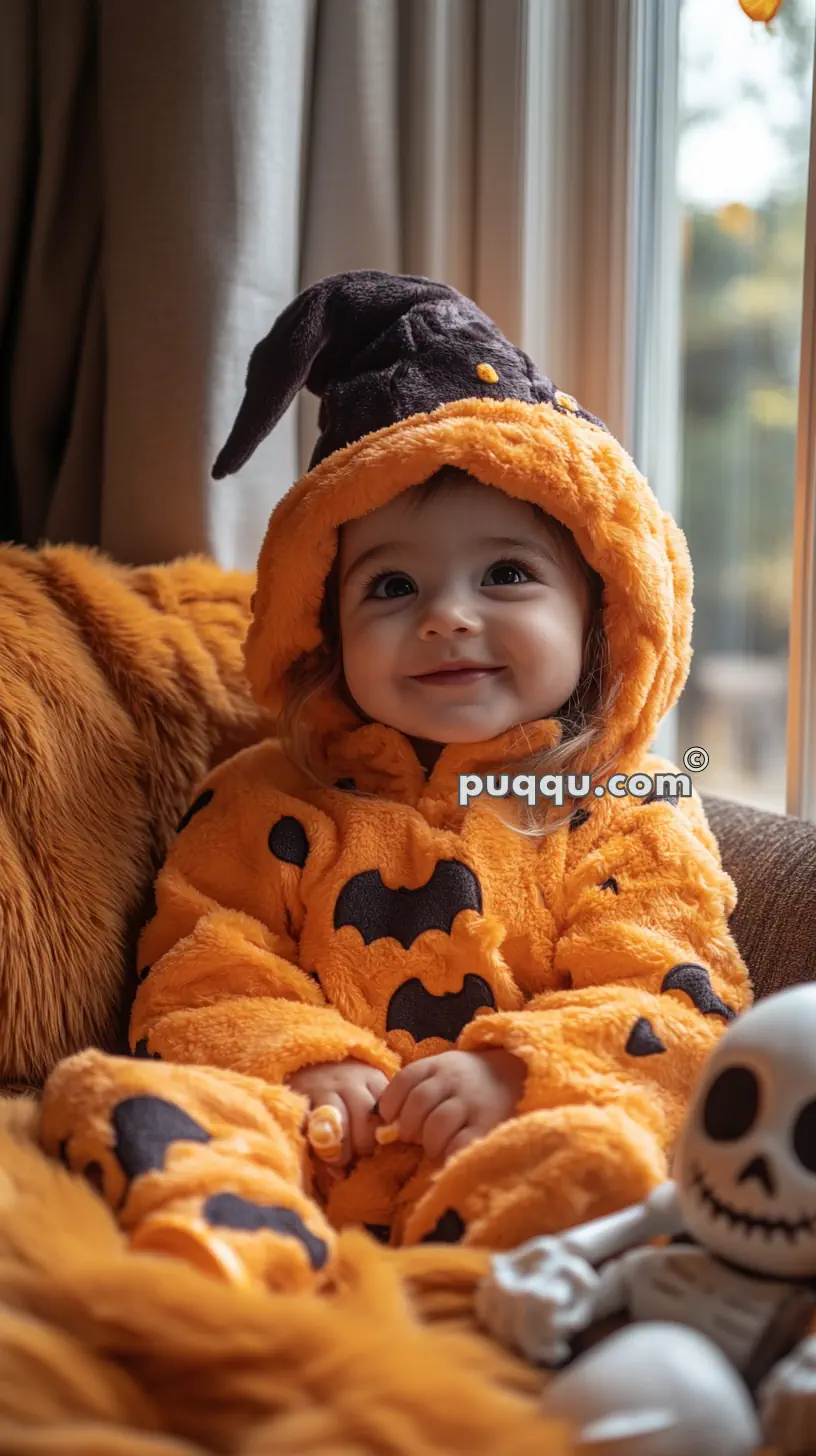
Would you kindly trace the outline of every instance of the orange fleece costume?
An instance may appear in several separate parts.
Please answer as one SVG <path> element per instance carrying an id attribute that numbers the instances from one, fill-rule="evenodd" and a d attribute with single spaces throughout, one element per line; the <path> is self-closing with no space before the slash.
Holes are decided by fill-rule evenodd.
<path id="1" fill-rule="evenodd" d="M 329 1270 L 334 1229 L 356 1222 L 387 1230 L 392 1244 L 461 1237 L 466 1243 L 505 1247 L 635 1201 L 666 1175 L 666 1155 L 700 1064 L 727 1021 L 749 1001 L 748 977 L 726 924 L 736 897 L 697 799 L 591 798 L 576 806 L 569 824 L 543 840 L 519 836 L 481 801 L 458 805 L 457 775 L 497 770 L 559 739 L 558 719 L 528 723 L 486 743 L 447 746 L 428 774 L 403 733 L 379 723 L 362 724 L 334 693 L 324 691 L 309 708 L 319 741 L 321 785 L 309 780 L 272 741 L 247 749 L 209 775 L 184 820 L 158 881 L 156 912 L 142 936 L 140 983 L 131 1021 L 132 1062 L 89 1053 L 59 1067 L 46 1088 L 41 1129 L 44 1145 L 97 1182 L 139 1248 L 181 1253 L 221 1275 L 306 1287 Z M 322 396 L 321 437 L 309 472 L 274 510 L 263 549 L 245 660 L 255 699 L 274 713 L 280 709 L 286 671 L 320 642 L 319 611 L 340 527 L 450 464 L 515 497 L 535 502 L 568 527 L 604 585 L 603 618 L 611 664 L 623 685 L 599 741 L 571 766 L 579 774 L 611 758 L 618 773 L 672 768 L 647 755 L 657 725 L 681 692 L 690 660 L 691 570 L 684 539 L 617 442 L 455 290 L 426 281 L 359 272 L 324 281 L 295 300 L 252 356 L 243 406 L 215 472 L 235 470 L 265 436 L 304 382 Z M 356 1057 L 392 1075 L 403 1063 L 450 1048 L 505 1047 L 526 1063 L 527 1079 L 515 1116 L 438 1168 L 413 1145 L 383 1145 L 330 1188 L 310 1167 L 302 1131 L 306 1102 L 280 1084 L 305 1064 Z"/>

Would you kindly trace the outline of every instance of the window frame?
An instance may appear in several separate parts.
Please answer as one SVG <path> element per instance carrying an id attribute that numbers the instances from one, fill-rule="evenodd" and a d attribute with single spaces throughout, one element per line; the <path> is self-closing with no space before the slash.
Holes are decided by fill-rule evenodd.
<path id="1" fill-rule="evenodd" d="M 809 165 L 807 189 L 803 292 L 796 453 L 793 541 L 793 578 L 789 642 L 788 716 L 786 746 L 787 813 L 816 822 L 816 60 L 815 56 L 812 93 Z"/>

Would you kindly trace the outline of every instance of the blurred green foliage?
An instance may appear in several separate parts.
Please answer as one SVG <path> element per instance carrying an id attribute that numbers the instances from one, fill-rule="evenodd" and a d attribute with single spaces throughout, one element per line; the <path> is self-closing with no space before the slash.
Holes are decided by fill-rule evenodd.
<path id="1" fill-rule="evenodd" d="M 781 653 L 786 650 L 790 600 L 797 394 L 802 297 L 809 103 L 813 50 L 813 23 L 802 7 L 790 0 L 775 22 L 785 46 L 786 84 L 796 88 L 802 100 L 801 119 L 783 124 L 770 115 L 767 124 L 782 132 L 790 173 L 756 210 L 735 203 L 716 212 L 692 211 L 684 218 L 683 377 L 683 461 L 680 515 L 695 567 L 695 652 Z M 685 125 L 707 119 L 699 113 L 685 118 Z"/>

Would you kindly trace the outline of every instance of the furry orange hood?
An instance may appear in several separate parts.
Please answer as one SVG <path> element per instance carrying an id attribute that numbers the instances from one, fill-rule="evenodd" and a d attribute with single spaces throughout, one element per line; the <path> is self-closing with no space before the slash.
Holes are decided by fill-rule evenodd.
<path id="1" fill-rule="evenodd" d="M 570 529 L 581 552 L 603 581 L 603 617 L 611 670 L 623 684 L 602 736 L 593 745 L 592 760 L 630 769 L 637 764 L 684 686 L 690 662 L 692 571 L 684 535 L 657 500 L 625 451 L 602 424 L 552 383 L 472 302 L 449 286 L 426 279 L 360 271 L 327 278 L 298 295 L 251 354 L 244 401 L 212 473 L 218 478 L 238 470 L 254 451 L 304 385 L 321 397 L 320 435 L 309 469 L 272 512 L 260 558 L 254 613 L 245 648 L 249 679 L 257 702 L 276 713 L 282 707 L 285 673 L 299 657 L 321 644 L 319 618 L 325 583 L 337 550 L 339 528 L 448 466 L 458 467 L 487 485 L 538 505 Z M 314 705 L 315 720 L 326 730 L 365 732 L 350 710 L 335 695 Z M 554 742 L 555 724 L 522 725 L 524 744 Z"/>

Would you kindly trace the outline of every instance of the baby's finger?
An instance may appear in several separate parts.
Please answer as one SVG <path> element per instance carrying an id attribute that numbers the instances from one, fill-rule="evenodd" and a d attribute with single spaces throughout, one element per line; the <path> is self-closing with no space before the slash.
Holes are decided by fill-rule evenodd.
<path id="1" fill-rule="evenodd" d="M 422 1143 L 426 1155 L 433 1160 L 440 1158 L 451 1141 L 466 1126 L 468 1114 L 465 1102 L 459 1097 L 450 1097 L 430 1112 L 425 1121 L 422 1131 Z"/>
<path id="2" fill-rule="evenodd" d="M 389 1079 L 380 1069 L 372 1068 L 366 1080 L 366 1085 L 371 1094 L 375 1104 L 385 1091 L 389 1085 Z"/>
<path id="3" fill-rule="evenodd" d="M 349 1120 L 345 1104 L 339 1094 L 328 1091 L 319 1107 L 312 1112 L 307 1123 L 307 1139 L 316 1156 L 330 1167 L 342 1168 L 350 1161 L 351 1153 Z"/>
<path id="4" fill-rule="evenodd" d="M 479 1129 L 466 1125 L 442 1148 L 440 1156 L 445 1163 L 459 1152 L 463 1150 L 482 1135 Z"/>
<path id="5" fill-rule="evenodd" d="M 398 1120 L 401 1139 L 407 1141 L 422 1142 L 426 1119 L 449 1095 L 438 1078 L 428 1078 L 411 1090 L 402 1107 Z"/>
<path id="6" fill-rule="evenodd" d="M 378 1122 L 376 1114 L 374 1097 L 364 1089 L 347 1094 L 347 1108 L 350 1125 L 350 1140 L 353 1153 L 356 1157 L 366 1156 L 372 1153 L 376 1145 L 375 1132 Z"/>
<path id="7" fill-rule="evenodd" d="M 379 1096 L 378 1107 L 379 1114 L 387 1124 L 396 1121 L 408 1096 L 415 1086 L 426 1079 L 430 1074 L 431 1069 L 429 1065 L 431 1058 L 426 1058 L 410 1064 L 400 1069 Z"/>

